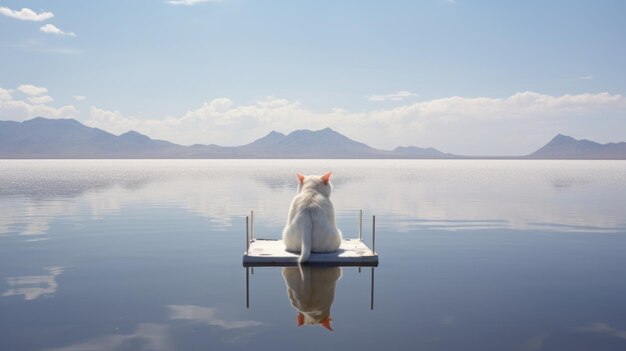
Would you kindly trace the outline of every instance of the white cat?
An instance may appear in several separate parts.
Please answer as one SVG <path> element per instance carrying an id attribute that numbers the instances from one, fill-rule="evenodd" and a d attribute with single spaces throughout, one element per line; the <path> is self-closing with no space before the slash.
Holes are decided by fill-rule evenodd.
<path id="1" fill-rule="evenodd" d="M 330 314 L 330 310 L 334 299 L 336 283 L 341 276 L 341 269 L 338 267 L 322 267 L 301 266 L 297 267 L 287 267 L 283 268 L 283 275 L 287 288 L 288 297 L 292 305 L 298 312 L 296 322 L 297 326 L 308 325 L 320 325 L 329 331 L 333 331 L 330 324 L 332 321 Z"/>
<path id="2" fill-rule="evenodd" d="M 330 181 L 331 171 L 321 176 L 305 176 L 298 173 L 298 192 L 291 204 L 287 222 L 282 235 L 287 251 L 300 252 L 299 263 L 307 262 L 311 252 L 333 252 L 339 249 L 342 237 L 341 231 L 336 227 L 334 208 L 329 198 L 332 188 Z"/>

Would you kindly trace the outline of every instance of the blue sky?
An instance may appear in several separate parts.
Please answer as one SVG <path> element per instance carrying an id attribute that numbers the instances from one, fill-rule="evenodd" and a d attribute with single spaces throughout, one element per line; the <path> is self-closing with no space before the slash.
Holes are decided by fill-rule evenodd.
<path id="1" fill-rule="evenodd" d="M 0 1 L 0 117 L 4 120 L 22 120 L 44 114 L 48 117 L 70 117 L 118 134 L 132 128 L 150 136 L 187 144 L 196 143 L 241 144 L 275 130 L 287 132 L 300 128 L 318 129 L 329 126 L 349 136 L 384 149 L 402 145 L 433 146 L 449 152 L 477 154 L 528 153 L 558 132 L 605 142 L 626 140 L 626 44 L 626 2 L 620 1 L 379 1 L 202 1 L 189 5 L 157 1 L 45 1 Z M 31 9 L 34 15 L 18 11 L 23 8 Z M 30 85 L 48 90 L 28 89 Z"/>

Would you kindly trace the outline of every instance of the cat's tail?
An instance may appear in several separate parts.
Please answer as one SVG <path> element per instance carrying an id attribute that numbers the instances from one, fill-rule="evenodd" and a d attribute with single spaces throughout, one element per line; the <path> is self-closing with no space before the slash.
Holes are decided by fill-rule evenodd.
<path id="1" fill-rule="evenodd" d="M 301 247 L 300 256 L 298 260 L 299 263 L 305 263 L 309 259 L 311 251 L 312 241 L 313 224 L 312 217 L 308 210 L 305 210 L 300 213 L 301 219 L 299 222 L 300 228 L 302 232 L 302 240 Z"/>

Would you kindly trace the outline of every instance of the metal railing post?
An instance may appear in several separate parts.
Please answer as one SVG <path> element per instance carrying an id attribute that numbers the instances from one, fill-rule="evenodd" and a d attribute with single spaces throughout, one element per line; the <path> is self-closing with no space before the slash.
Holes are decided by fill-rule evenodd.
<path id="1" fill-rule="evenodd" d="M 371 286 L 370 295 L 370 309 L 373 310 L 374 308 L 374 272 L 375 268 L 373 266 L 371 269 Z"/>
<path id="2" fill-rule="evenodd" d="M 376 221 L 375 216 L 374 214 L 372 217 L 372 253 L 375 254 L 375 241 L 376 235 L 375 237 L 376 231 L 375 225 Z"/>
<path id="3" fill-rule="evenodd" d="M 362 241 L 362 234 L 363 216 L 363 212 L 361 209 L 359 212 L 359 240 Z"/>
<path id="4" fill-rule="evenodd" d="M 254 228 L 254 210 L 251 210 L 250 220 L 251 226 L 250 231 L 251 235 L 251 239 L 253 242 L 255 237 Z"/>
<path id="5" fill-rule="evenodd" d="M 246 254 L 250 253 L 249 252 L 249 218 L 250 217 L 246 216 Z"/>
<path id="6" fill-rule="evenodd" d="M 246 267 L 246 308 L 249 308 L 249 269 L 250 268 Z"/>

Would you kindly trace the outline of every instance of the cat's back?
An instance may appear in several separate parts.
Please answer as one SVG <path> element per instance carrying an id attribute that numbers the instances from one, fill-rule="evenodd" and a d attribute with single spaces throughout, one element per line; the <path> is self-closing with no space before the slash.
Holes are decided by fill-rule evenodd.
<path id="1" fill-rule="evenodd" d="M 300 193 L 294 199 L 294 205 L 300 209 L 304 209 L 323 208 L 323 210 L 325 205 L 328 201 L 328 198 L 321 194 L 315 191 L 311 190 L 307 190 Z"/>

